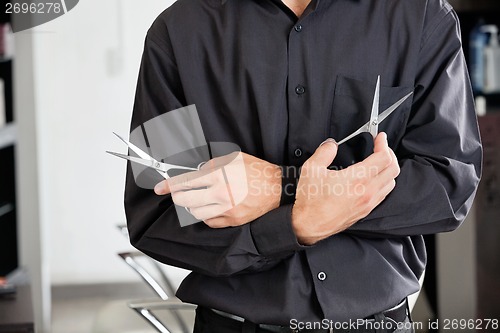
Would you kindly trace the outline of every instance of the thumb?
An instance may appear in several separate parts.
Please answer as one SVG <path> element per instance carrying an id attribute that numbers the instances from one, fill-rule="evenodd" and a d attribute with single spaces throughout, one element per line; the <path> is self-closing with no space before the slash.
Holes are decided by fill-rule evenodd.
<path id="1" fill-rule="evenodd" d="M 337 154 L 338 149 L 338 145 L 334 139 L 329 138 L 322 143 L 320 145 L 316 150 L 314 154 L 310 157 L 310 161 L 320 166 L 328 167 L 332 163 L 335 158 Z"/>

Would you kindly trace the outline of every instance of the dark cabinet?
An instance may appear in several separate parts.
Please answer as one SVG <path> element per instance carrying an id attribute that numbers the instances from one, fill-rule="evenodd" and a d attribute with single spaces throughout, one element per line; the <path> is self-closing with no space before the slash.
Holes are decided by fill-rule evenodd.
<path id="1" fill-rule="evenodd" d="M 479 122 L 484 151 L 483 172 L 482 179 L 476 198 L 476 239 L 477 248 L 476 252 L 477 262 L 477 294 L 478 304 L 477 312 L 478 318 L 500 318 L 500 226 L 499 222 L 500 216 L 500 113 L 491 113 L 479 118 Z"/>
<path id="2" fill-rule="evenodd" d="M 34 333 L 33 315 L 31 289 L 29 284 L 17 285 L 16 297 L 5 297 L 0 300 L 0 333 Z"/>
<path id="3" fill-rule="evenodd" d="M 483 172 L 482 178 L 475 201 L 476 217 L 475 225 L 476 251 L 476 276 L 477 318 L 500 318 L 500 259 L 498 255 L 500 251 L 500 200 L 500 114 L 500 94 L 493 94 L 485 96 L 487 103 L 487 114 L 479 118 L 479 122 L 484 151 Z M 450 2 L 458 13 L 461 24 L 464 49 L 468 60 L 469 38 L 469 33 L 481 19 L 488 24 L 494 24 L 500 27 L 500 0 L 452 0 Z"/>
<path id="4" fill-rule="evenodd" d="M 6 275 L 18 267 L 17 238 L 16 211 L 15 189 L 14 150 L 14 145 L 10 145 L 0 150 L 0 234 L 0 276 Z"/>
<path id="5" fill-rule="evenodd" d="M 485 95 L 488 115 L 479 119 L 484 148 L 484 168 L 483 177 L 475 201 L 475 211 L 470 213 L 471 219 L 465 222 L 470 224 L 448 235 L 439 235 L 439 243 L 435 243 L 435 236 L 426 236 L 428 260 L 424 289 L 434 314 L 436 318 L 462 318 L 466 319 L 479 318 L 500 318 L 500 260 L 498 256 L 500 252 L 500 230 L 498 222 L 500 218 L 500 167 L 500 112 L 494 112 L 500 109 L 500 94 Z M 460 21 L 464 54 L 469 65 L 469 39 L 471 31 L 481 20 L 487 24 L 494 24 L 500 27 L 500 0 L 448 0 L 457 13 Z M 451 303 L 459 300 L 469 302 L 473 305 L 458 305 Z M 459 286 L 446 277 L 462 281 L 464 285 Z M 459 272 L 460 276 L 450 276 L 450 271 Z M 460 233 L 464 230 L 470 230 L 471 235 Z M 449 285 L 457 287 L 450 290 Z M 472 293 L 474 299 L 469 299 Z M 463 243 L 464 239 L 470 243 Z"/>
<path id="6" fill-rule="evenodd" d="M 0 87 L 0 103 L 2 104 L 0 108 L 0 135 L 0 276 L 4 276 L 18 267 L 18 250 L 17 223 L 15 177 L 15 155 L 16 133 L 13 113 L 14 108 L 13 101 L 13 75 L 12 70 L 13 58 L 7 50 L 7 42 L 6 25 L 10 20 L 10 16 L 0 11 L 0 33 L 3 33 L 0 37 L 0 78 L 1 82 Z"/>

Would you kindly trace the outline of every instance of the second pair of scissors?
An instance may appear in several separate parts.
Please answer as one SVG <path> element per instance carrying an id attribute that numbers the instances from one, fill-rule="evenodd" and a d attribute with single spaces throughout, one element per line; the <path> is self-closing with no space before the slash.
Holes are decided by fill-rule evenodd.
<path id="1" fill-rule="evenodd" d="M 409 93 L 385 110 L 379 114 L 380 85 L 380 74 L 377 79 L 370 117 L 370 120 L 357 130 L 352 133 L 345 138 L 337 142 L 337 145 L 340 145 L 360 134 L 366 132 L 371 134 L 374 139 L 378 135 L 378 125 L 382 122 L 393 112 L 409 97 L 413 94 L 413 91 Z"/>
<path id="2" fill-rule="evenodd" d="M 171 176 L 167 173 L 171 170 L 178 169 L 176 170 L 196 171 L 200 169 L 204 162 L 200 163 L 197 168 L 188 167 L 184 166 L 171 164 L 158 161 L 154 158 L 132 143 L 115 133 L 114 133 L 117 137 L 125 143 L 133 152 L 140 157 L 136 157 L 127 155 L 114 152 L 108 151 L 107 152 L 113 155 L 145 166 L 154 169 L 161 175 L 166 179 L 169 179 Z"/>

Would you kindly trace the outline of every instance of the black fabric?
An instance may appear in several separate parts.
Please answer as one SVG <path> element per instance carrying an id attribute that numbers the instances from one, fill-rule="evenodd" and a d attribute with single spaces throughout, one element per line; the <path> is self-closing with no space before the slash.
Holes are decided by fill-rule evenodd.
<path id="1" fill-rule="evenodd" d="M 282 173 L 282 189 L 281 193 L 280 206 L 288 205 L 289 204 L 293 204 L 295 200 L 296 188 L 298 183 L 299 175 L 299 170 L 296 168 L 281 167 Z"/>
<path id="2" fill-rule="evenodd" d="M 390 146 L 397 155 L 401 168 L 395 190 L 370 214 L 347 230 L 309 247 L 300 246 L 291 227 L 292 203 L 287 203 L 242 227 L 213 229 L 202 223 L 180 227 L 171 198 L 137 187 L 129 168 L 125 193 L 125 206 L 131 241 L 134 246 L 162 262 L 192 270 L 177 292 L 182 300 L 235 314 L 263 324 L 287 324 L 291 318 L 310 322 L 327 318 L 337 321 L 367 317 L 389 308 L 419 289 L 418 280 L 424 269 L 426 255 L 422 235 L 453 230 L 459 226 L 470 209 L 481 171 L 481 147 L 456 14 L 444 0 L 313 0 L 299 20 L 280 1 L 260 0 L 179 0 L 157 18 L 147 34 L 131 125 L 132 129 L 157 116 L 186 105 L 196 105 L 207 142 L 236 142 L 242 151 L 281 166 L 300 167 L 328 136 L 340 140 L 368 120 L 377 75 L 381 74 L 381 111 L 413 89 L 415 95 L 381 124 L 380 130 L 387 132 Z M 363 135 L 341 146 L 332 168 L 345 168 L 372 153 L 373 141 L 369 135 Z"/>
<path id="3" fill-rule="evenodd" d="M 332 333 L 329 328 L 333 329 L 333 333 L 412 333 L 415 331 L 408 317 L 405 314 L 400 322 L 394 322 L 383 314 L 377 314 L 373 316 L 374 320 L 382 324 L 377 326 L 373 324 L 356 324 L 349 328 L 348 327 L 336 329 L 334 325 L 328 323 L 324 325 L 324 328 L 312 329 L 297 329 L 290 326 L 286 326 L 267 328 L 249 321 L 240 322 L 233 319 L 222 316 L 207 308 L 199 307 L 196 310 L 195 323 L 193 333 L 299 333 Z"/>

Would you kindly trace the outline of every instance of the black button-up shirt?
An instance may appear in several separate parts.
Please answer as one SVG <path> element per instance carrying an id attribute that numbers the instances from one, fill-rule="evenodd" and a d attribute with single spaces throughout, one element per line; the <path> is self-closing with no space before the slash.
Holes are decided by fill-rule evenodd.
<path id="1" fill-rule="evenodd" d="M 324 139 L 331 137 L 339 140 L 368 121 L 377 74 L 381 76 L 381 111 L 413 89 L 414 96 L 381 124 L 380 130 L 387 132 L 390 146 L 397 154 L 401 167 L 396 188 L 372 213 L 349 229 L 309 247 L 299 246 L 291 227 L 291 204 L 285 204 L 244 226 L 213 230 L 201 222 L 181 229 L 171 199 L 137 187 L 129 169 L 126 187 L 125 204 L 132 245 L 160 261 L 192 270 L 177 292 L 182 300 L 229 312 L 258 323 L 288 324 L 290 319 L 306 320 L 363 318 L 391 307 L 419 289 L 418 280 L 424 269 L 426 254 L 421 235 L 452 230 L 462 222 L 470 208 L 480 175 L 481 149 L 472 96 L 462 50 L 457 15 L 444 0 L 313 0 L 299 19 L 278 0 L 179 0 L 159 16 L 147 34 L 131 127 L 135 128 L 149 119 L 186 105 L 196 105 L 207 141 L 223 141 L 237 143 L 244 152 L 283 166 L 301 166 Z M 334 166 L 346 167 L 368 156 L 374 147 L 370 135 L 353 140 L 340 147 Z"/>

